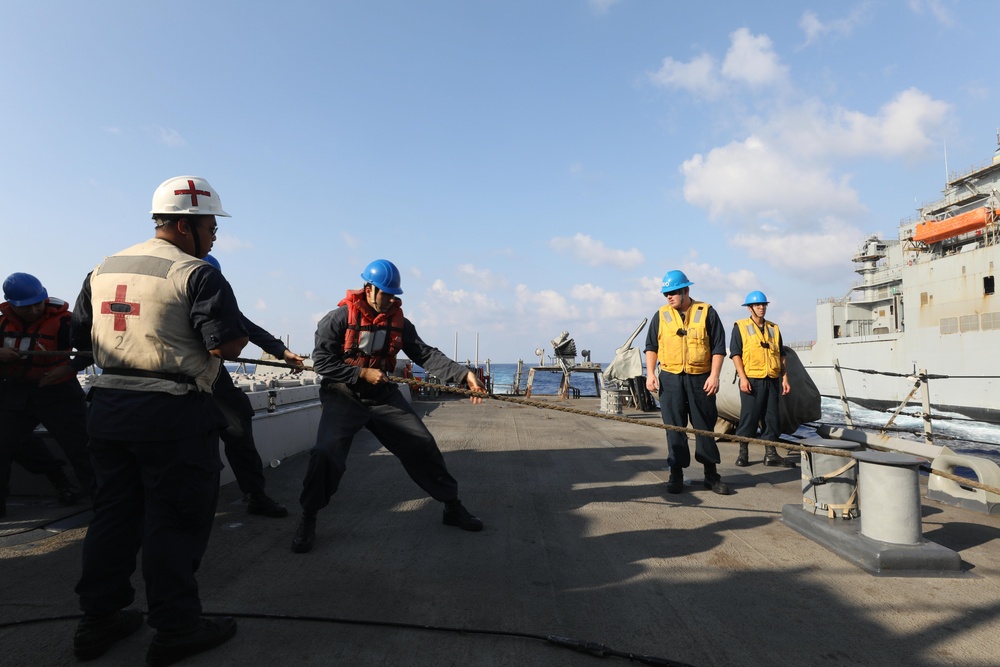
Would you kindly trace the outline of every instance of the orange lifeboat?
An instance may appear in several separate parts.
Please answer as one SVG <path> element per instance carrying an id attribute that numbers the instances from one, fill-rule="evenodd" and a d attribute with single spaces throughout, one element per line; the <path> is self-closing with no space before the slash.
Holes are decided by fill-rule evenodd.
<path id="1" fill-rule="evenodd" d="M 938 221 L 924 221 L 917 224 L 912 240 L 928 243 L 935 243 L 962 234 L 978 230 L 983 228 L 994 219 L 995 211 L 987 207 L 983 207 Z"/>

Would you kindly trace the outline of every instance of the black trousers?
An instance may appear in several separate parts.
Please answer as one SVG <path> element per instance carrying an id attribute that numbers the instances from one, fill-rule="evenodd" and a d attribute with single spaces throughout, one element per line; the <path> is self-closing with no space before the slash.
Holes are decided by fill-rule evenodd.
<path id="1" fill-rule="evenodd" d="M 760 439 L 772 441 L 777 441 L 779 434 L 779 401 L 781 393 L 781 378 L 749 378 L 752 394 L 740 393 L 741 408 L 740 421 L 735 435 L 752 438 L 757 437 L 758 426 L 763 420 L 763 429 L 760 435 Z"/>
<path id="2" fill-rule="evenodd" d="M 135 572 L 137 551 L 142 547 L 142 571 L 146 586 L 149 625 L 157 629 L 172 630 L 186 627 L 196 622 L 202 611 L 195 574 L 207 547 L 218 499 L 220 464 L 217 431 L 212 430 L 196 436 L 166 441 L 124 441 L 93 438 L 90 445 L 96 473 L 95 514 L 84 541 L 82 575 L 76 587 L 84 613 L 109 614 L 128 606 L 135 600 L 130 576 Z"/>
<path id="3" fill-rule="evenodd" d="M 256 448 L 252 427 L 253 409 L 248 396 L 234 384 L 228 373 L 221 374 L 213 388 L 213 397 L 227 421 L 227 427 L 219 433 L 224 445 L 224 453 L 240 489 L 244 494 L 264 492 L 265 483 L 262 460 Z"/>
<path id="4" fill-rule="evenodd" d="M 0 403 L 0 498 L 7 497 L 11 462 L 16 459 L 30 471 L 45 473 L 53 471 L 61 466 L 42 441 L 32 436 L 39 423 L 45 427 L 63 452 L 72 467 L 83 490 L 90 495 L 95 475 L 87 448 L 88 440 L 86 416 L 87 408 L 83 391 L 74 378 L 73 380 L 48 387 L 5 382 Z"/>
<path id="5" fill-rule="evenodd" d="M 664 424 L 687 428 L 689 422 L 697 430 L 714 431 L 718 415 L 715 396 L 707 396 L 702 386 L 710 374 L 673 374 L 661 370 L 659 374 L 660 391 L 659 398 L 662 418 Z M 691 461 L 687 434 L 679 431 L 667 430 L 666 435 L 668 447 L 668 467 L 688 468 Z M 721 462 L 720 454 L 714 437 L 698 435 L 695 438 L 695 460 L 703 464 L 717 464 Z"/>
<path id="6" fill-rule="evenodd" d="M 315 513 L 328 504 L 346 470 L 346 461 L 355 435 L 364 427 L 371 431 L 384 447 L 398 458 L 411 478 L 429 495 L 436 500 L 446 502 L 457 498 L 457 483 L 447 470 L 443 457 L 432 435 L 403 396 L 395 386 L 387 388 L 385 395 L 376 401 L 363 401 L 343 385 L 322 388 L 320 393 L 322 410 L 315 447 L 310 451 L 310 462 L 304 479 L 300 502 L 304 512 Z"/>

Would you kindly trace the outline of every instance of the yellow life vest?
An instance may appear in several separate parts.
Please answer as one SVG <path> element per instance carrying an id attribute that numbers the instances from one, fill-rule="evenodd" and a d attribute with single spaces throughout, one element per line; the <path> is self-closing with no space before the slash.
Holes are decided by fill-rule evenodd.
<path id="1" fill-rule="evenodd" d="M 711 371 L 712 361 L 711 342 L 706 328 L 709 303 L 691 301 L 685 316 L 682 318 L 679 312 L 668 304 L 659 309 L 658 346 L 657 357 L 661 370 L 671 373 L 703 374 Z"/>
<path id="2" fill-rule="evenodd" d="M 752 378 L 775 378 L 780 377 L 782 371 L 779 328 L 775 323 L 765 320 L 762 328 L 758 328 L 750 317 L 737 322 L 742 342 L 742 352 L 741 357 L 747 377 Z"/>

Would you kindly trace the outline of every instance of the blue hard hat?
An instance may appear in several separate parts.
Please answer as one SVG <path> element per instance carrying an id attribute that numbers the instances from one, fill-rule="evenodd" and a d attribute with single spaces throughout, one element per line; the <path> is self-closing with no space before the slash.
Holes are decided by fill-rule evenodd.
<path id="1" fill-rule="evenodd" d="M 34 305 L 48 298 L 48 293 L 37 278 L 27 273 L 12 273 L 3 283 L 4 299 L 13 306 L 17 307 Z"/>
<path id="2" fill-rule="evenodd" d="M 765 294 L 760 291 L 752 291 L 747 296 L 744 303 L 741 305 L 748 306 L 759 304 L 768 304 L 769 302 Z"/>
<path id="3" fill-rule="evenodd" d="M 393 295 L 398 295 L 403 293 L 400 287 L 401 276 L 397 268 L 391 261 L 383 259 L 377 259 L 368 264 L 361 276 L 366 282 L 372 284 L 380 290 Z"/>
<path id="4" fill-rule="evenodd" d="M 664 294 L 684 288 L 693 284 L 684 273 L 678 270 L 671 270 L 665 274 L 662 281 L 661 290 Z"/>
<path id="5" fill-rule="evenodd" d="M 217 259 L 212 254 L 207 254 L 203 259 L 211 265 L 216 269 L 221 272 L 221 265 Z"/>

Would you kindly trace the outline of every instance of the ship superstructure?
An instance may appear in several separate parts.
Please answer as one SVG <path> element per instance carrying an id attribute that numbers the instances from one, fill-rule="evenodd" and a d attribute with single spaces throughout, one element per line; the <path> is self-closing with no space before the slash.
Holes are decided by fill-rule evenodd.
<path id="1" fill-rule="evenodd" d="M 996 276 L 1000 266 L 1000 230 L 997 219 L 1000 207 L 1000 148 L 990 163 L 951 177 L 941 199 L 921 207 L 917 215 L 900 223 L 897 240 L 887 240 L 871 234 L 853 257 L 860 278 L 844 298 L 822 299 L 817 305 L 817 340 L 808 345 L 793 345 L 823 396 L 841 396 L 834 365 L 839 365 L 847 399 L 877 409 L 897 406 L 910 395 L 917 374 L 925 370 L 930 380 L 930 402 L 936 411 L 957 412 L 976 419 L 1000 423 L 1000 404 L 996 392 L 1000 385 L 1000 358 L 995 351 L 1000 345 L 1000 299 L 996 294 Z M 919 394 L 910 399 L 919 402 Z"/>

